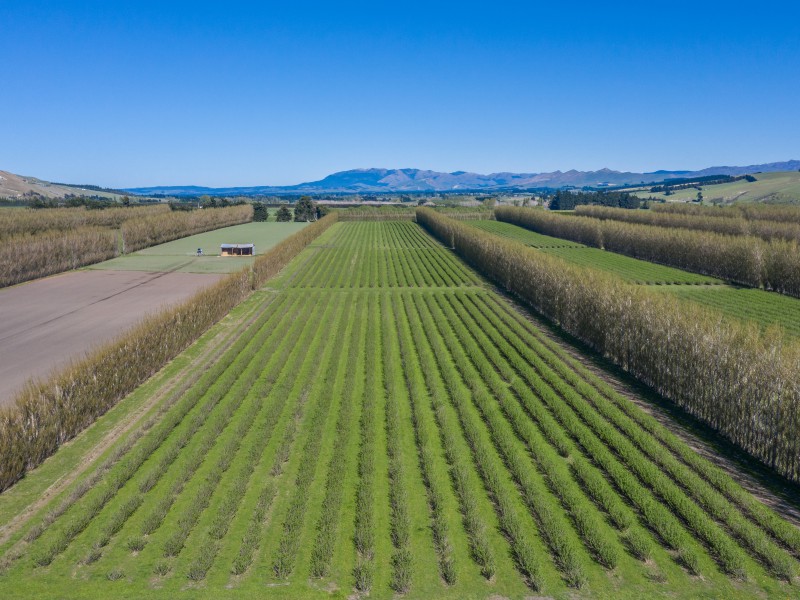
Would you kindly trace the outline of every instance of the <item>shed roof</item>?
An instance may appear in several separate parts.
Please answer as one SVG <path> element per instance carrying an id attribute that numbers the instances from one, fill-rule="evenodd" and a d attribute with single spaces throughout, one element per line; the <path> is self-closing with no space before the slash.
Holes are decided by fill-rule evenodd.
<path id="1" fill-rule="evenodd" d="M 221 244 L 221 249 L 242 248 L 254 248 L 254 244 L 252 243 L 240 244 L 226 244 L 225 243 Z"/>

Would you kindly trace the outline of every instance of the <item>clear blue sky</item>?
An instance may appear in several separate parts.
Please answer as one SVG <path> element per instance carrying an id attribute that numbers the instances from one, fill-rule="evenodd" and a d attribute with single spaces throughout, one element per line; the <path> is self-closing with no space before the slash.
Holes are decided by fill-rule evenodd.
<path id="1" fill-rule="evenodd" d="M 316 179 L 334 171 L 360 167 L 407 167 L 485 172 L 613 168 L 634 171 L 760 163 L 800 157 L 800 3 L 663 2 L 611 3 L 404 2 L 160 2 L 115 0 L 74 2 L 0 1 L 0 169 L 57 181 L 122 186 L 165 184 L 234 185 L 289 184 Z"/>

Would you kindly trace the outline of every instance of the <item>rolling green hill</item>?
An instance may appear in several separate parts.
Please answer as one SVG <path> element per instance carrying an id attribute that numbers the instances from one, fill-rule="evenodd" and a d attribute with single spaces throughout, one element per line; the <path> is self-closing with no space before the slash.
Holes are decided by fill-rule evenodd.
<path id="1" fill-rule="evenodd" d="M 701 186 L 705 203 L 724 202 L 722 203 L 767 201 L 784 202 L 800 202 L 800 171 L 783 171 L 779 172 L 755 174 L 757 181 L 749 182 L 744 179 L 729 183 Z M 651 193 L 646 189 L 635 191 L 636 195 L 643 198 L 653 197 L 671 202 L 682 202 L 694 200 L 698 191 L 695 187 L 675 191 L 672 195 L 666 196 L 662 193 Z"/>

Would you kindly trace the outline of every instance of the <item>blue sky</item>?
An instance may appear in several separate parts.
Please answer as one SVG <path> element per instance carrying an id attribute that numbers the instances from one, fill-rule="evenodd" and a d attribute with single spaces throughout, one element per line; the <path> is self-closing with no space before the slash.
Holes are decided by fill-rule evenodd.
<path id="1" fill-rule="evenodd" d="M 724 164 L 749 164 L 800 158 L 800 8 L 793 2 L 748 4 L 705 2 L 594 3 L 345 2 L 137 2 L 121 1 L 48 2 L 3 0 L 0 11 L 0 169 L 56 181 L 121 186 L 168 184 L 229 185 L 288 184 L 317 179 L 333 171 L 362 167 L 415 167 L 446 171 L 539 171 L 610 168 L 631 171 L 695 168 Z"/>

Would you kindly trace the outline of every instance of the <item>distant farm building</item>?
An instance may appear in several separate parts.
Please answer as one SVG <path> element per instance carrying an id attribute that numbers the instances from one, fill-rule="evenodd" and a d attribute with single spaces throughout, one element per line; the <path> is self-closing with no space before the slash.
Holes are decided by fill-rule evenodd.
<path id="1" fill-rule="evenodd" d="M 247 243 L 245 244 L 221 244 L 221 256 L 251 256 L 255 254 L 255 248 L 253 243 Z"/>

